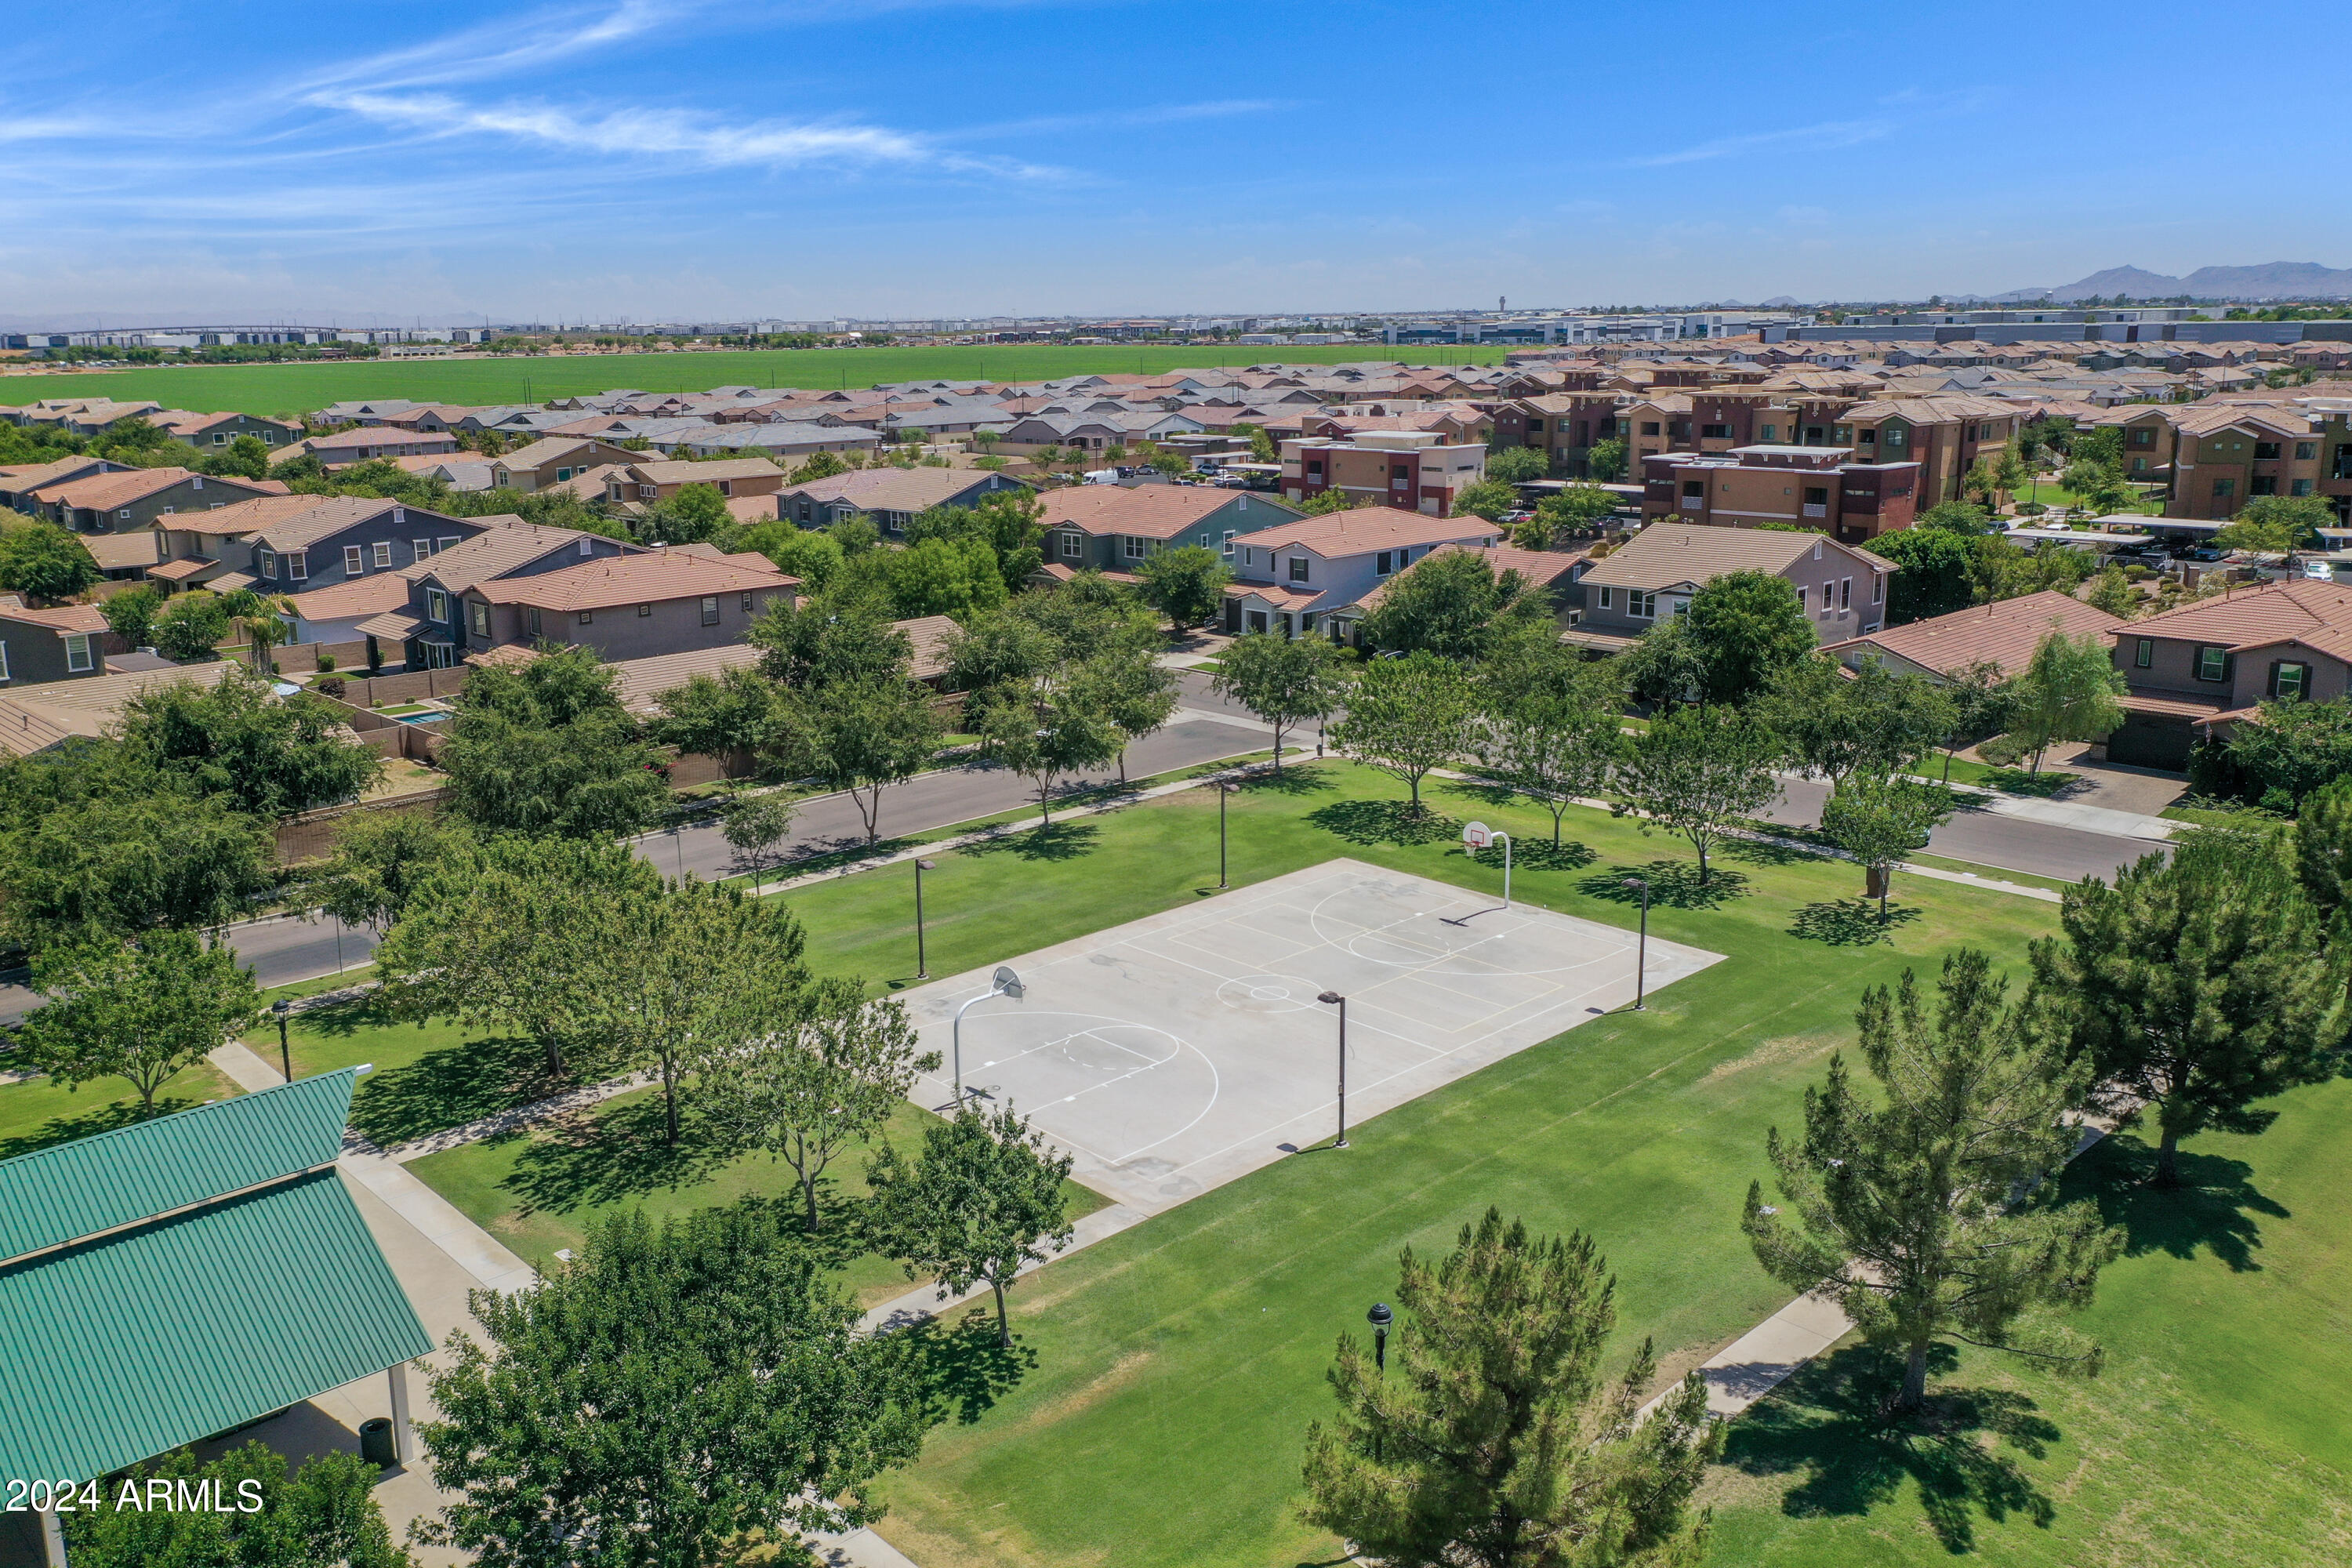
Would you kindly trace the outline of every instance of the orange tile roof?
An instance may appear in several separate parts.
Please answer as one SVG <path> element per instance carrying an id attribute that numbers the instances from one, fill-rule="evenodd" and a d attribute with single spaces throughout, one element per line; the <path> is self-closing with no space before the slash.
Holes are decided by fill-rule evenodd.
<path id="1" fill-rule="evenodd" d="M 530 576 L 504 579 L 480 586 L 493 603 L 515 603 L 562 613 L 737 592 L 791 590 L 800 582 L 770 567 L 761 570 L 691 554 L 655 552 L 642 554 L 596 558 L 573 566 Z"/>
<path id="2" fill-rule="evenodd" d="M 1387 549 L 1452 542 L 1493 542 L 1502 537 L 1501 526 L 1475 515 L 1444 520 L 1391 507 L 1371 507 L 1303 518 L 1240 536 L 1242 542 L 1268 549 L 1301 545 L 1328 558 Z"/>
<path id="3" fill-rule="evenodd" d="M 110 628 L 99 606 L 85 605 L 71 605 L 49 608 L 16 608 L 0 607 L 0 619 L 41 626 L 63 633 L 103 633 Z"/>
<path id="4" fill-rule="evenodd" d="M 2057 590 L 2046 590 L 1877 631 L 1868 636 L 1826 645 L 1823 651 L 1835 655 L 1849 651 L 1882 651 L 1925 668 L 1955 675 L 1979 661 L 1990 661 L 2010 674 L 2024 668 L 2045 636 L 2053 628 L 2073 637 L 2106 634 L 2127 623 Z"/>
<path id="5" fill-rule="evenodd" d="M 2134 634 L 2204 642 L 2237 648 L 2254 647 L 2291 638 L 2308 641 L 2332 632 L 2352 634 L 2352 585 L 2298 579 L 2246 589 L 2229 589 L 2220 597 L 2198 601 L 2133 624 Z"/>
<path id="6" fill-rule="evenodd" d="M 1048 492 L 1043 496 L 1045 510 L 1040 521 L 1043 527 L 1073 526 L 1090 535 L 1127 535 L 1152 538 L 1172 538 L 1198 525 L 1205 517 L 1235 500 L 1238 492 L 1204 486 L 1150 484 L 1130 489 L 1109 485 L 1084 485 Z M 1253 493 L 1247 498 L 1253 506 L 1265 504 L 1280 509 L 1280 514 L 1293 518 L 1300 514 L 1296 505 Z"/>
<path id="7" fill-rule="evenodd" d="M 194 471 L 179 466 L 96 475 L 33 491 L 35 500 L 45 504 L 61 503 L 76 509 L 106 510 L 136 501 L 194 477 Z"/>

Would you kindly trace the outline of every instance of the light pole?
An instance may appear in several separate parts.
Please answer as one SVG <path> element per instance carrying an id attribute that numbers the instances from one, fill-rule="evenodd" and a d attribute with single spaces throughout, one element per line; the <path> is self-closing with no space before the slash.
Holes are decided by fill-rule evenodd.
<path id="1" fill-rule="evenodd" d="M 1627 878 L 1622 884 L 1628 889 L 1639 888 L 1642 898 L 1640 926 L 1637 952 L 1637 993 L 1633 1010 L 1644 1011 L 1646 964 L 1646 925 L 1651 885 L 1643 878 Z"/>
<path id="2" fill-rule="evenodd" d="M 678 824 L 673 823 L 667 830 L 674 842 L 678 879 L 682 881 L 684 877 L 682 836 Z"/>
<path id="3" fill-rule="evenodd" d="M 1338 1059 L 1338 1136 L 1334 1145 L 1337 1150 L 1349 1147 L 1345 1110 L 1346 1013 L 1346 997 L 1337 992 L 1326 991 L 1317 998 L 1321 1004 L 1336 1005 L 1339 1009 Z"/>
<path id="4" fill-rule="evenodd" d="M 924 916 L 922 892 L 922 872 L 936 868 L 936 862 L 918 858 L 913 861 L 916 931 L 918 942 L 918 980 L 928 980 L 928 974 L 924 936 Z"/>
<path id="5" fill-rule="evenodd" d="M 288 1041 L 288 1023 L 291 1000 L 282 997 L 273 1003 L 271 1010 L 276 1018 L 281 1044 L 281 1070 L 285 1081 L 291 1082 L 290 1061 L 290 1051 Z"/>
<path id="6" fill-rule="evenodd" d="M 1394 1316 L 1391 1309 L 1385 1302 L 1376 1302 L 1368 1312 L 1367 1317 L 1375 1338 L 1376 1372 L 1383 1378 L 1385 1370 L 1385 1343 Z M 1381 1431 L 1376 1426 L 1374 1433 L 1375 1442 L 1375 1464 L 1382 1462 Z"/>
<path id="7" fill-rule="evenodd" d="M 991 990 L 967 1001 L 956 1012 L 951 1033 L 953 1055 L 954 1099 L 960 1109 L 964 1097 L 961 1066 L 961 1023 L 963 1014 L 971 1005 L 997 995 L 1007 995 L 1017 1000 L 1024 995 L 1023 984 L 1015 972 L 1008 966 L 1000 965 L 992 974 Z"/>
<path id="8" fill-rule="evenodd" d="M 1219 890 L 1225 890 L 1228 887 L 1227 811 L 1227 797 L 1241 787 L 1235 783 L 1222 782 L 1218 785 L 1220 806 L 1220 875 Z"/>

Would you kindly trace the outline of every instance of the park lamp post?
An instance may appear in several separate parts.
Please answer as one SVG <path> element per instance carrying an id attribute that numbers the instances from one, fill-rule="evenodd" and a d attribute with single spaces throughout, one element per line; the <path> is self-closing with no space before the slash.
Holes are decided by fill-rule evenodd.
<path id="1" fill-rule="evenodd" d="M 1346 1013 L 1346 996 L 1334 991 L 1325 991 L 1317 998 L 1321 1004 L 1336 1005 L 1339 1010 L 1338 1053 L 1338 1135 L 1333 1148 L 1344 1149 L 1349 1147 L 1345 1110 Z"/>
<path id="2" fill-rule="evenodd" d="M 1374 1333 L 1375 1346 L 1376 1373 L 1384 1379 L 1385 1368 L 1385 1344 L 1393 1319 L 1392 1310 L 1385 1302 L 1377 1302 L 1368 1310 L 1367 1319 Z M 1374 1434 L 1376 1465 L 1382 1462 L 1381 1432 L 1376 1426 Z"/>
<path id="3" fill-rule="evenodd" d="M 284 1081 L 291 1082 L 290 1052 L 288 1041 L 288 1021 L 291 1005 L 289 999 L 281 996 L 272 1004 L 271 1010 L 276 1018 L 281 1044 L 281 1067 Z"/>
<path id="4" fill-rule="evenodd" d="M 1626 889 L 1640 889 L 1642 900 L 1637 954 L 1637 993 L 1633 1007 L 1634 1011 L 1645 1010 L 1646 946 L 1646 927 L 1650 896 L 1650 886 L 1646 879 L 1639 878 L 1626 878 L 1622 884 Z"/>
<path id="5" fill-rule="evenodd" d="M 951 1030 L 954 1081 L 954 1100 L 960 1110 L 962 1106 L 964 1095 L 961 1064 L 961 1024 L 963 1014 L 973 1005 L 998 995 L 1006 995 L 1017 1000 L 1024 995 L 1024 986 L 1016 973 L 1009 966 L 1000 965 L 993 973 L 990 990 L 967 1001 L 957 1010 Z"/>
<path id="6" fill-rule="evenodd" d="M 914 869 L 914 895 L 916 932 L 918 943 L 918 981 L 928 980 L 924 929 L 924 913 L 922 889 L 922 874 L 927 870 L 936 869 L 936 862 L 919 858 L 912 862 Z"/>
<path id="7" fill-rule="evenodd" d="M 1220 839 L 1220 875 L 1219 890 L 1225 890 L 1228 887 L 1227 818 L 1227 797 L 1239 790 L 1240 784 L 1230 782 L 1222 782 L 1218 784 Z"/>

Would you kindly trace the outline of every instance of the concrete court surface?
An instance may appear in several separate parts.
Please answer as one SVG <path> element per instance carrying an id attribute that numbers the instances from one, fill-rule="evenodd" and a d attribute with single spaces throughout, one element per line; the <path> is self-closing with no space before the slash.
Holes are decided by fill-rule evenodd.
<path id="1" fill-rule="evenodd" d="M 1347 1113 L 1352 1126 L 1633 1000 L 1636 933 L 1467 890 L 1344 858 L 1011 960 L 1025 995 L 981 1000 L 963 1016 L 962 1059 L 966 1088 L 1015 1107 L 1074 1159 L 1073 1178 L 1144 1213 L 1156 1213 L 1332 1135 L 1336 1122 L 1338 1009 L 1316 1000 L 1327 989 L 1348 996 Z M 951 1018 L 958 1005 L 987 992 L 993 965 L 908 992 L 908 1013 L 944 1065 L 917 1087 L 918 1100 L 940 1108 L 952 1100 Z M 1721 955 L 1651 937 L 1646 982 L 1653 992 L 1717 961 Z"/>

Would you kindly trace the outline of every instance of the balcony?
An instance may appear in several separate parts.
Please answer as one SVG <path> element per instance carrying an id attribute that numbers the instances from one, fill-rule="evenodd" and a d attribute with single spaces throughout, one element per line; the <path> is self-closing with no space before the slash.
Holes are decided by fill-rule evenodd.
<path id="1" fill-rule="evenodd" d="M 1817 503 L 1808 502 L 1801 505 L 1801 514 L 1804 518 L 1816 520 L 1826 519 L 1829 510 L 1826 503 Z"/>
<path id="2" fill-rule="evenodd" d="M 1705 501 L 1703 497 L 1683 497 L 1680 502 L 1681 510 L 1692 511 L 1704 510 Z"/>

